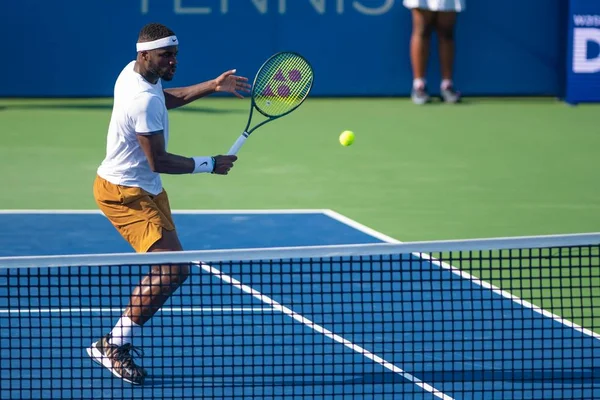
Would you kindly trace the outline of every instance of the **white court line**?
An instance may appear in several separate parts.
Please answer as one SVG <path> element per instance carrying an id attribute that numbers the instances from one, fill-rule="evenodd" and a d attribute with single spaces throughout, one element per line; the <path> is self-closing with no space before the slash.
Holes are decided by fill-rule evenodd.
<path id="1" fill-rule="evenodd" d="M 260 209 L 238 210 L 234 209 L 214 210 L 184 210 L 173 210 L 172 214 L 181 214 L 185 215 L 190 214 L 203 214 L 207 215 L 224 214 L 254 214 L 258 215 L 271 214 L 323 214 L 327 215 L 328 210 L 324 209 Z M 50 209 L 46 210 L 42 209 L 16 209 L 12 210 L 0 210 L 0 214 L 99 214 L 103 215 L 100 210 L 89 209 L 87 210 L 64 210 Z"/>
<path id="2" fill-rule="evenodd" d="M 284 306 L 267 296 L 231 277 L 223 273 L 219 270 L 209 265 L 198 262 L 197 264 L 204 270 L 214 275 L 225 282 L 249 294 L 267 304 L 275 310 L 279 311 L 319 333 L 345 346 L 382 366 L 387 369 L 399 375 L 437 397 L 444 400 L 453 400 L 453 398 L 445 394 L 434 387 L 378 356 L 358 345 L 353 343 L 348 340 L 317 324 L 305 317 L 289 308 Z"/>
<path id="3" fill-rule="evenodd" d="M 535 312 L 553 320 L 561 324 L 574 330 L 600 340 L 600 334 L 579 325 L 571 321 L 551 312 L 533 304 L 497 287 L 445 262 L 440 261 L 425 254 L 419 253 L 411 253 L 415 257 L 427 260 L 432 264 L 447 270 L 456 275 L 477 285 L 489 290 L 506 298 L 525 308 L 528 308 Z M 331 210 L 327 210 L 326 215 L 378 239 L 382 240 L 388 243 L 400 244 L 402 242 L 372 229 L 336 212 Z"/>
<path id="4" fill-rule="evenodd" d="M 418 254 L 412 253 L 417 257 L 427 260 L 432 264 L 448 270 L 452 273 L 459 276 L 464 279 L 469 280 L 474 284 L 480 286 L 504 297 L 525 308 L 528 308 L 537 313 L 545 317 L 550 318 L 563 325 L 574 330 L 600 340 L 600 334 L 588 329 L 560 316 L 533 304 L 495 286 L 455 267 L 450 264 L 440 261 L 425 254 Z"/>
<path id="5" fill-rule="evenodd" d="M 359 223 L 347 217 L 332 210 L 324 210 L 324 214 L 335 220 L 353 228 L 359 231 L 369 235 L 382 241 L 389 243 L 401 243 L 401 242 L 393 238 Z"/>
<path id="6" fill-rule="evenodd" d="M 272 308 L 262 307 L 165 307 L 160 309 L 160 314 L 169 313 L 178 313 L 182 312 L 201 313 L 249 313 L 266 313 L 276 311 Z M 100 313 L 121 313 L 125 310 L 121 308 L 101 308 L 51 308 L 29 309 L 0 309 L 0 314 L 55 314 Z"/>

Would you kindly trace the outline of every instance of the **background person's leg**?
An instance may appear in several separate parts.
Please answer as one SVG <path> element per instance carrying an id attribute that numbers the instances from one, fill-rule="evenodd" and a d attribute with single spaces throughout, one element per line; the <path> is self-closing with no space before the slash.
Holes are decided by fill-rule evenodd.
<path id="1" fill-rule="evenodd" d="M 460 100 L 460 94 L 455 91 L 453 83 L 453 75 L 455 52 L 455 42 L 454 37 L 457 13 L 453 12 L 439 12 L 435 21 L 435 28 L 437 32 L 439 45 L 439 50 L 440 66 L 442 78 L 441 87 L 441 95 L 443 100 L 447 102 L 454 103 Z"/>
<path id="2" fill-rule="evenodd" d="M 417 104 L 425 104 L 429 99 L 426 89 L 426 72 L 429 55 L 430 39 L 433 30 L 436 17 L 436 13 L 431 11 L 416 8 L 412 10 L 412 31 L 410 45 L 410 56 L 413 74 L 412 100 Z"/>

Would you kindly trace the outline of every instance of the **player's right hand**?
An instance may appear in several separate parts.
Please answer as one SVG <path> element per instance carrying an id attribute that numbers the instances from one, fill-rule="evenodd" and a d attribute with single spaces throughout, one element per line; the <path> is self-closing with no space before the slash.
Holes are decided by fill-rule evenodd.
<path id="1" fill-rule="evenodd" d="M 218 155 L 214 157 L 215 161 L 215 165 L 213 171 L 214 174 L 227 175 L 229 171 L 233 166 L 235 161 L 237 160 L 237 156 L 233 155 Z"/>

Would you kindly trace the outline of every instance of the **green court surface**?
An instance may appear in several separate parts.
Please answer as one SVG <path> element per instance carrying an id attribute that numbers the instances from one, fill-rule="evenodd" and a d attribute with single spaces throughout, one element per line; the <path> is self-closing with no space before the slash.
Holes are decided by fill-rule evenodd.
<path id="1" fill-rule="evenodd" d="M 405 98 L 310 99 L 299 110 L 254 132 L 239 154 L 240 158 L 229 176 L 164 176 L 164 182 L 174 209 L 332 209 L 383 233 L 403 241 L 589 232 L 600 230 L 600 131 L 598 127 L 599 105 L 569 106 L 555 99 L 467 99 L 465 104 L 454 106 L 435 104 L 418 108 Z M 104 156 L 106 133 L 112 105 L 112 99 L 0 99 L 0 117 L 3 143 L 0 147 L 0 209 L 95 209 L 91 190 L 96 168 Z M 169 151 L 187 156 L 226 153 L 247 122 L 249 99 L 206 98 L 170 114 L 171 137 Z M 347 129 L 356 132 L 356 142 L 348 148 L 338 144 L 338 134 Z"/>

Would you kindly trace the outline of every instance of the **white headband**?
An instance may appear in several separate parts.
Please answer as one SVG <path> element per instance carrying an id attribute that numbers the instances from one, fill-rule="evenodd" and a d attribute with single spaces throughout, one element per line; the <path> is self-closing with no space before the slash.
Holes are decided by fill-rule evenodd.
<path id="1" fill-rule="evenodd" d="M 171 36 L 152 41 L 148 42 L 136 43 L 136 48 L 138 52 L 152 50 L 165 47 L 174 46 L 179 44 L 177 37 L 173 35 Z"/>

